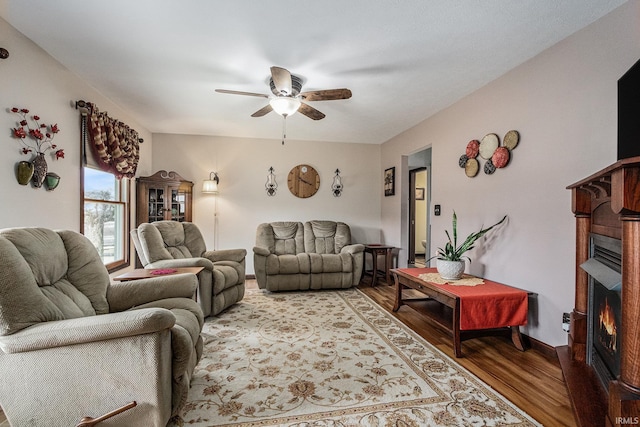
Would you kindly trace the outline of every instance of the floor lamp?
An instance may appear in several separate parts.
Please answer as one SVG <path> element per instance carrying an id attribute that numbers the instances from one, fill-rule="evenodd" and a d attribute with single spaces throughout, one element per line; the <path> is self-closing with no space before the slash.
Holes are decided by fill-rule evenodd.
<path id="1" fill-rule="evenodd" d="M 218 234 L 218 211 L 217 204 L 218 202 L 217 197 L 219 193 L 218 186 L 219 178 L 216 172 L 210 172 L 209 179 L 203 181 L 202 193 L 208 194 L 212 194 L 214 197 L 214 233 L 213 250 L 217 250 Z"/>

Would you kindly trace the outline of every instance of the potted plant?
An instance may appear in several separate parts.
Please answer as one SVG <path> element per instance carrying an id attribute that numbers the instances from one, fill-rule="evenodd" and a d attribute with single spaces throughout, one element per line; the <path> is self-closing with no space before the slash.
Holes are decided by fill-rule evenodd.
<path id="1" fill-rule="evenodd" d="M 436 267 L 441 277 L 448 280 L 456 280 L 461 278 L 465 268 L 465 263 L 464 259 L 471 261 L 470 257 L 463 255 L 468 251 L 474 248 L 474 243 L 492 229 L 505 221 L 507 217 L 506 215 L 498 222 L 491 226 L 471 234 L 465 239 L 463 243 L 458 246 L 457 241 L 457 217 L 454 210 L 452 219 L 453 239 L 447 230 L 445 230 L 448 240 L 444 248 L 438 248 L 438 254 L 430 259 L 436 258 Z"/>

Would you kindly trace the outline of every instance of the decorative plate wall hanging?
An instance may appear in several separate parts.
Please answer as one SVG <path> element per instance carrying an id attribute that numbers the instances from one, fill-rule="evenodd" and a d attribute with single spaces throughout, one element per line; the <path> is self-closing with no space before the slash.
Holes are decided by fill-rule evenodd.
<path id="1" fill-rule="evenodd" d="M 520 139 L 519 131 L 511 130 L 505 134 L 501 146 L 499 136 L 494 133 L 490 133 L 484 136 L 480 141 L 476 139 L 469 141 L 465 150 L 465 154 L 461 155 L 458 162 L 460 168 L 465 168 L 465 174 L 469 177 L 475 177 L 481 168 L 478 156 L 486 161 L 482 168 L 485 174 L 489 175 L 493 174 L 496 170 L 506 167 L 510 162 L 512 155 L 512 150 L 516 148 Z"/>
<path id="2" fill-rule="evenodd" d="M 485 135 L 482 139 L 482 141 L 480 144 L 480 150 L 479 148 L 480 156 L 484 159 L 490 159 L 498 146 L 499 146 L 499 139 L 497 135 L 493 133 Z"/>

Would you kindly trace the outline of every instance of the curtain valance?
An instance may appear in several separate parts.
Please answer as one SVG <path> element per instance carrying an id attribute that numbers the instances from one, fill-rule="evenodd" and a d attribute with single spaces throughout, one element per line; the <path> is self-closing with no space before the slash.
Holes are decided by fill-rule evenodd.
<path id="1" fill-rule="evenodd" d="M 83 133 L 86 139 L 84 144 L 89 146 L 96 164 L 100 169 L 112 173 L 118 178 L 126 177 L 131 178 L 135 176 L 139 159 L 139 136 L 137 132 L 119 120 L 109 117 L 106 112 L 101 112 L 94 104 L 87 102 L 85 105 L 88 111 L 87 116 L 83 115 Z M 85 159 L 86 163 L 91 164 L 90 159 Z"/>

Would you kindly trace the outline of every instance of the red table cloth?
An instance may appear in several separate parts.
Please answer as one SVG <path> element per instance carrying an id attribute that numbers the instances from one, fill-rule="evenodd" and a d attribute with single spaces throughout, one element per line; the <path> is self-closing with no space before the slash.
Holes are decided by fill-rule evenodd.
<path id="1" fill-rule="evenodd" d="M 484 283 L 476 286 L 459 286 L 447 284 L 441 285 L 430 282 L 431 284 L 459 297 L 460 301 L 460 330 L 490 329 L 511 326 L 527 325 L 528 299 L 528 292 L 485 279 Z M 416 277 L 425 273 L 433 273 L 438 271 L 434 268 L 408 268 L 401 271 Z"/>

